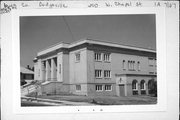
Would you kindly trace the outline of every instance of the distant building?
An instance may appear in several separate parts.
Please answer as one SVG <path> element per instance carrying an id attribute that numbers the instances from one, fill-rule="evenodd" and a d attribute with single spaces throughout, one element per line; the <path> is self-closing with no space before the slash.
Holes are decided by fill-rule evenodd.
<path id="1" fill-rule="evenodd" d="M 42 93 L 54 94 L 64 92 L 76 94 L 81 95 L 100 95 L 123 96 L 142 95 L 146 95 L 151 94 L 150 89 L 152 85 L 153 81 L 156 81 L 156 51 L 148 49 L 122 45 L 116 43 L 106 42 L 88 39 L 84 39 L 70 44 L 64 43 L 62 42 L 60 43 L 45 49 L 37 53 L 37 57 L 34 61 L 35 73 L 35 80 L 38 80 L 42 82 Z"/>
<path id="2" fill-rule="evenodd" d="M 21 67 L 20 70 L 21 81 L 21 85 L 25 85 L 24 84 L 32 82 L 34 79 L 34 72 L 24 67 Z"/>

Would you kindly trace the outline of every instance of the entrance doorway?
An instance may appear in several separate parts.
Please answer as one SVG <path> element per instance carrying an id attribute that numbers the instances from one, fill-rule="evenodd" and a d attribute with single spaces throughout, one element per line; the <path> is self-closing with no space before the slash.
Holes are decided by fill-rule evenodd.
<path id="1" fill-rule="evenodd" d="M 125 96 L 125 88 L 124 84 L 120 84 L 119 86 L 119 90 L 120 96 Z"/>

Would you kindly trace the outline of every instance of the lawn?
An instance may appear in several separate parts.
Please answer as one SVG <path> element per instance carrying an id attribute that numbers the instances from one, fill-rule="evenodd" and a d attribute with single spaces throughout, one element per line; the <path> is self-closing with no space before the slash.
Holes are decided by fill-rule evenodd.
<path id="1" fill-rule="evenodd" d="M 38 103 L 26 101 L 22 101 L 21 104 L 22 107 L 25 106 L 23 107 L 30 106 L 32 107 L 33 106 L 37 107 L 35 106 L 52 106 L 54 105 L 49 105 L 41 103 Z"/>
<path id="2" fill-rule="evenodd" d="M 101 105 L 139 105 L 152 104 L 156 104 L 157 102 L 157 97 L 145 96 L 139 96 L 125 97 L 109 96 L 86 96 L 70 95 L 41 95 L 43 96 L 38 96 L 38 98 L 51 99 L 56 100 L 60 100 L 76 102 L 84 102 L 96 104 Z M 32 96 L 34 95 L 29 95 Z"/>

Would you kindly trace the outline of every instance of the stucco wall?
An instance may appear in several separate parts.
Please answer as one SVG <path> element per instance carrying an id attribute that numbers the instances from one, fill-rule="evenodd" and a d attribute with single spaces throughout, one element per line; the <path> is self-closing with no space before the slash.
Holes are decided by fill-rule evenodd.
<path id="1" fill-rule="evenodd" d="M 103 95 L 107 96 L 105 95 L 110 96 L 116 96 L 116 84 L 111 84 L 112 86 L 112 90 L 110 91 L 106 91 L 105 89 L 105 85 L 107 84 L 87 84 L 88 90 L 88 96 L 102 96 L 100 95 L 105 96 Z M 96 91 L 95 86 L 97 85 L 103 85 L 103 90 L 101 91 Z"/>
<path id="2" fill-rule="evenodd" d="M 70 87 L 72 92 L 76 93 L 74 89 L 74 86 L 73 85 L 80 84 L 88 83 L 87 82 L 87 52 L 86 48 L 81 49 L 77 50 L 76 50 L 69 53 L 69 72 L 70 70 L 69 76 L 70 84 L 72 84 L 74 84 L 70 86 L 72 87 Z M 80 61 L 77 62 L 75 59 L 75 55 L 76 53 L 80 53 Z M 87 92 L 87 88 L 86 86 L 82 86 L 82 92 Z"/>
<path id="3" fill-rule="evenodd" d="M 141 80 L 145 80 L 146 88 L 146 93 L 148 96 L 148 81 L 154 79 L 155 81 L 154 77 L 146 76 L 128 76 L 126 81 L 127 83 L 127 96 L 131 96 L 132 94 L 132 82 L 133 80 L 137 80 L 138 84 L 138 94 L 141 95 L 140 84 Z"/>

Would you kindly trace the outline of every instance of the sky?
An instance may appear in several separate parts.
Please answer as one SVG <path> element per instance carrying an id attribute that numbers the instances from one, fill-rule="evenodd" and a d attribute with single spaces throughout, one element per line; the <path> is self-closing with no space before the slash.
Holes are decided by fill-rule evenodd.
<path id="1" fill-rule="evenodd" d="M 41 16 L 21 17 L 20 20 L 20 64 L 25 67 L 29 64 L 33 68 L 33 59 L 37 56 L 37 52 L 47 47 L 63 41 L 67 43 L 71 43 L 75 41 L 79 40 L 83 38 L 89 38 L 97 40 L 106 41 L 126 45 L 151 49 L 156 50 L 156 26 L 155 15 L 151 14 L 146 15 L 140 14 L 142 15 L 100 15 L 94 16 L 96 15 L 86 16 Z"/>

